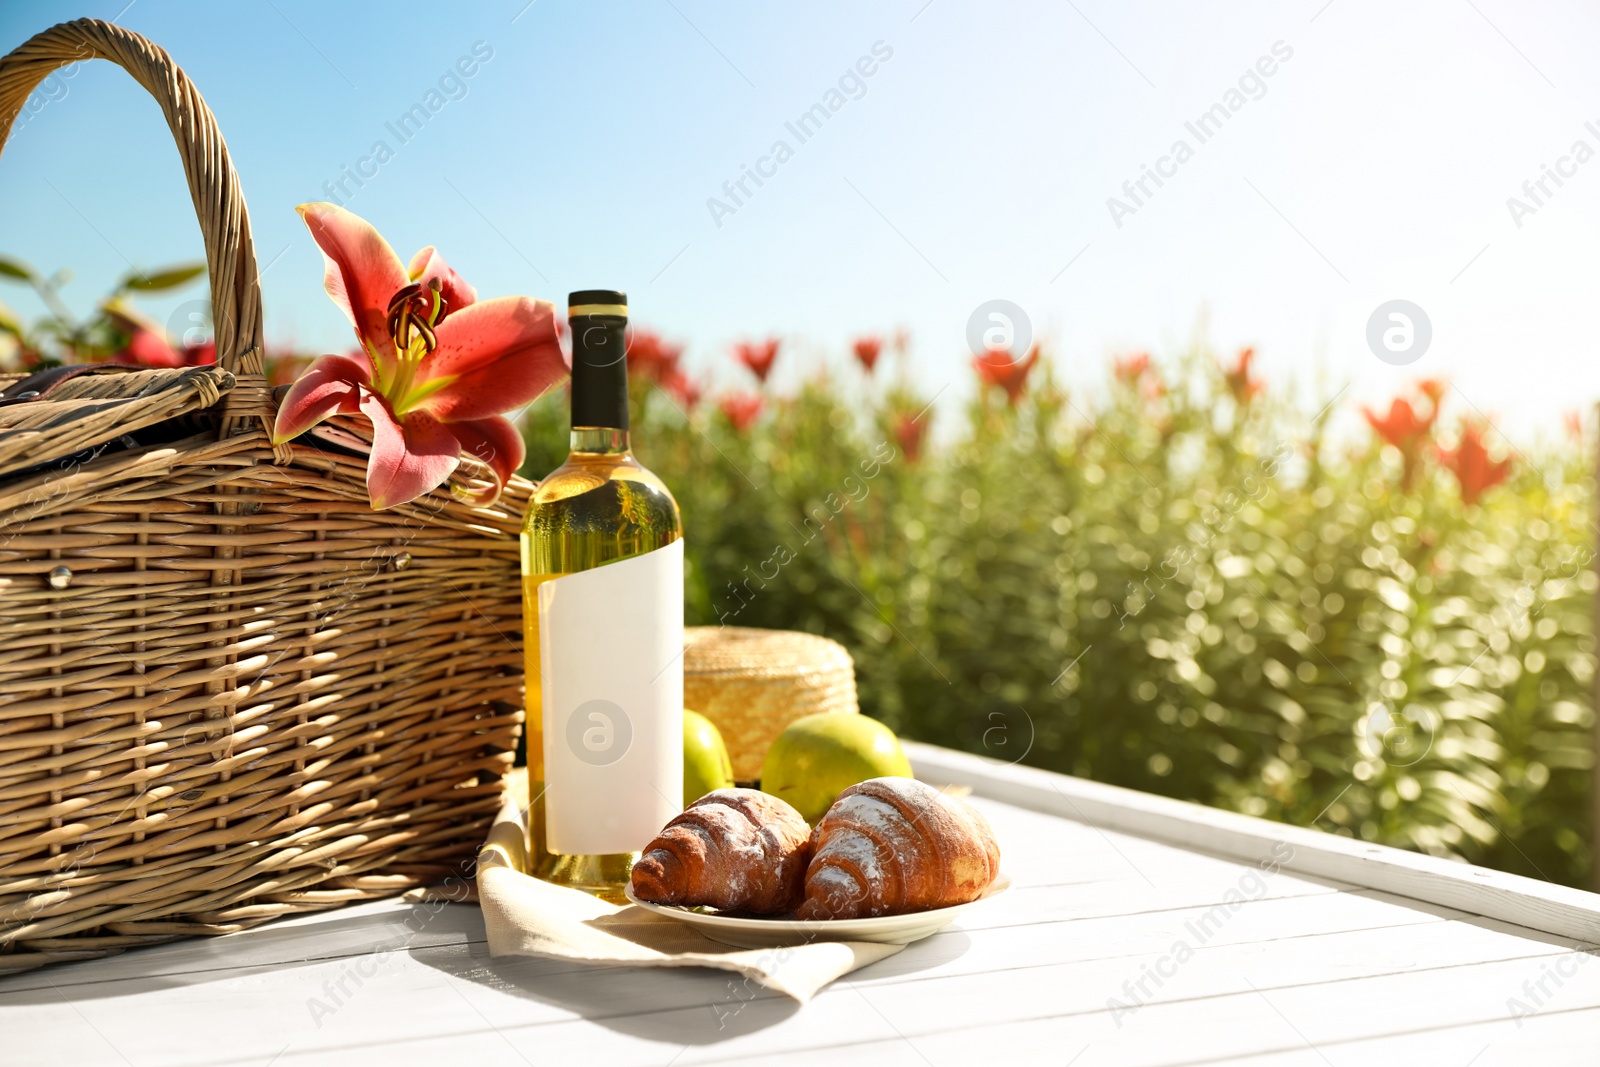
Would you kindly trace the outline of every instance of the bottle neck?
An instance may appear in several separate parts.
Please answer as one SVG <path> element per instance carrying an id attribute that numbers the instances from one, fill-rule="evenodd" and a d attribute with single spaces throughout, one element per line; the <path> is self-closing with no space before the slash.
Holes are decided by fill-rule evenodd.
<path id="1" fill-rule="evenodd" d="M 625 337 L 627 319 L 621 315 L 599 314 L 573 316 L 569 321 L 572 341 L 571 392 L 571 424 L 575 450 L 579 432 L 593 428 L 602 428 L 623 432 L 624 442 L 629 425 L 627 372 Z"/>
<path id="2" fill-rule="evenodd" d="M 611 455 L 624 455 L 630 452 L 629 430 L 609 427 L 584 427 L 574 426 L 571 431 L 569 448 L 572 453 Z"/>

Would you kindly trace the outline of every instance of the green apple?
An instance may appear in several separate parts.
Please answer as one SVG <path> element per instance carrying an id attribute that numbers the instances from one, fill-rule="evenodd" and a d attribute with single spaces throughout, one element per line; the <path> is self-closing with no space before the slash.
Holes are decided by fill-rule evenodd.
<path id="1" fill-rule="evenodd" d="M 683 802 L 686 807 L 713 790 L 734 787 L 731 761 L 721 734 L 712 722 L 697 712 L 684 709 Z"/>
<path id="2" fill-rule="evenodd" d="M 889 776 L 912 777 L 912 769 L 894 733 L 882 723 L 865 715 L 848 713 L 818 713 L 796 720 L 772 743 L 765 757 L 760 788 L 787 801 L 810 823 L 816 824 L 843 789 L 867 779 Z"/>

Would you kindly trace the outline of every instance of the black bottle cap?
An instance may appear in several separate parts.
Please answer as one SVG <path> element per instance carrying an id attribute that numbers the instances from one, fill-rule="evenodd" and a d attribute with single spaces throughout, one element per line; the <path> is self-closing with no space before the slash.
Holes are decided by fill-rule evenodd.
<path id="1" fill-rule="evenodd" d="M 572 342 L 571 427 L 629 429 L 626 351 L 627 302 L 625 293 L 613 290 L 591 289 L 569 293 L 568 319 Z"/>

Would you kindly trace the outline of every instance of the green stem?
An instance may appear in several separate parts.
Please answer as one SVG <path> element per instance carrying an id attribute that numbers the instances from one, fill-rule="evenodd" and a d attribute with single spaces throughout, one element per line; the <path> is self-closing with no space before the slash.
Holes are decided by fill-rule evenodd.
<path id="1" fill-rule="evenodd" d="M 76 336 L 81 328 L 76 318 L 60 296 L 54 285 L 46 279 L 35 277 L 30 279 L 41 299 L 58 319 Z"/>

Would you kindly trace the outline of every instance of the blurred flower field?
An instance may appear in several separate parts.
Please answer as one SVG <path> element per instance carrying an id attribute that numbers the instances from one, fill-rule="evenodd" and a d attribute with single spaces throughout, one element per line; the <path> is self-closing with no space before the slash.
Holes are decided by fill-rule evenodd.
<path id="1" fill-rule="evenodd" d="M 996 351 L 972 363 L 981 388 L 964 410 L 896 383 L 887 355 L 905 342 L 857 341 L 848 371 L 817 374 L 790 396 L 767 388 L 777 343 L 735 347 L 747 388 L 712 399 L 683 372 L 680 349 L 643 330 L 632 340 L 637 454 L 673 487 L 685 516 L 689 623 L 801 628 L 838 638 L 855 654 L 863 708 L 909 737 L 1570 884 L 1589 882 L 1595 604 L 1592 450 L 1576 421 L 1535 451 L 1516 451 L 1447 383 L 1431 380 L 1366 418 L 1367 437 L 1336 443 L 1323 432 L 1338 399 L 1314 415 L 1285 401 L 1253 372 L 1249 350 L 1223 361 L 1197 350 L 1162 368 L 1141 354 L 1114 361 L 1100 400 L 1075 397 L 1052 381 L 1048 361 Z M 559 464 L 567 444 L 561 391 L 528 412 L 529 475 Z"/>
<path id="2" fill-rule="evenodd" d="M 73 271 L 63 268 L 49 274 L 15 257 L 0 255 L 0 281 L 32 290 L 47 312 L 32 323 L 0 302 L 0 373 L 22 374 L 67 364 L 110 362 L 150 368 L 172 368 L 215 364 L 215 345 L 211 338 L 209 298 L 191 300 L 181 307 L 167 327 L 154 321 L 133 302 L 138 296 L 182 289 L 207 275 L 205 262 L 182 263 L 148 271 L 132 269 L 86 313 L 72 310 L 62 292 L 73 279 Z M 282 349 L 265 351 L 264 364 L 271 385 L 289 384 L 309 366 L 315 356 Z"/>

